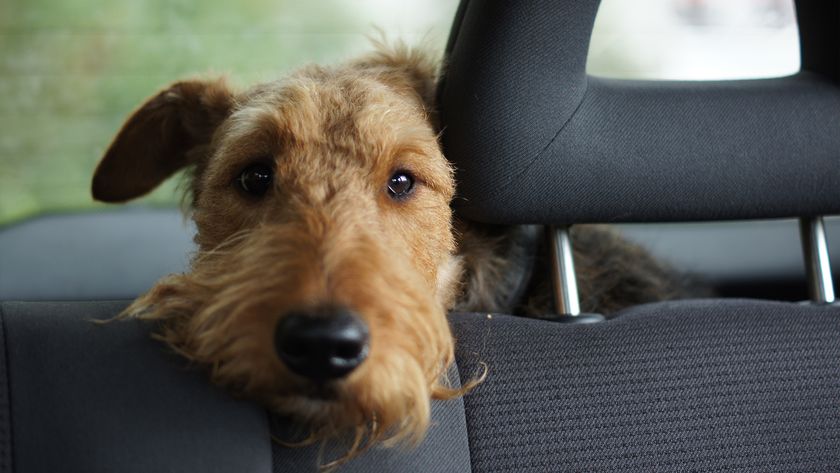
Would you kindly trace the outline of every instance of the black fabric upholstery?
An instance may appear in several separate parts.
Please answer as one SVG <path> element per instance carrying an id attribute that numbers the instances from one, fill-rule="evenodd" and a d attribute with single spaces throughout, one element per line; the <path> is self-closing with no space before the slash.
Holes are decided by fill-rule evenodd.
<path id="1" fill-rule="evenodd" d="M 149 325 L 130 320 L 97 325 L 90 320 L 114 317 L 127 303 L 123 302 L 0 302 L 0 473 L 81 472 L 277 472 L 314 473 L 318 471 L 318 447 L 288 449 L 270 441 L 272 433 L 283 439 L 294 428 L 275 417 L 270 423 L 268 414 L 256 405 L 231 399 L 226 393 L 209 385 L 201 372 L 189 369 L 184 359 L 168 354 L 164 346 L 149 337 Z M 432 403 L 432 425 L 424 442 L 415 449 L 372 449 L 336 471 L 341 472 L 396 472 L 463 473 L 471 471 L 463 399 Z M 458 385 L 458 369 L 453 369 L 450 379 Z"/>
<path id="2" fill-rule="evenodd" d="M 10 387 L 14 471 L 19 473 L 74 472 L 268 472 L 272 471 L 269 426 L 264 411 L 250 404 L 235 401 L 223 392 L 208 385 L 202 374 L 188 369 L 183 361 L 167 354 L 160 344 L 150 339 L 147 327 L 135 321 L 95 325 L 89 320 L 113 317 L 126 303 L 80 303 L 3 303 L 0 308 L 4 329 L 8 368 L 5 379 Z"/>
<path id="3" fill-rule="evenodd" d="M 444 401 L 432 401 L 432 423 L 428 433 L 420 447 L 412 449 L 388 448 L 377 447 L 365 452 L 358 457 L 336 469 L 337 473 L 402 472 L 444 473 L 467 473 L 471 471 L 469 448 L 463 398 Z M 320 444 L 304 448 L 287 448 L 276 442 L 273 447 L 275 473 L 316 471 L 316 465 L 342 456 L 344 452 L 341 447 L 341 443 L 333 441 L 326 445 L 323 452 L 319 452 Z M 300 438 L 294 427 L 289 425 L 283 419 L 274 418 L 272 424 L 272 434 L 281 439 Z M 458 371 L 454 366 L 449 377 L 454 386 L 460 386 Z"/>
<path id="4" fill-rule="evenodd" d="M 479 360 L 491 368 L 488 380 L 465 398 L 467 442 L 460 402 L 435 404 L 435 425 L 421 450 L 405 453 L 376 449 L 338 471 L 664 471 L 677 469 L 711 471 L 828 471 L 840 462 L 840 342 L 840 308 L 748 301 L 710 301 L 654 304 L 630 310 L 608 322 L 580 327 L 506 316 L 455 314 L 452 319 L 461 378 L 474 376 Z M 12 438 L 0 437 L 0 444 L 15 467 L 4 471 L 314 471 L 314 450 L 269 447 L 267 418 L 261 409 L 234 401 L 206 384 L 200 374 L 183 369 L 182 361 L 166 355 L 141 324 L 126 322 L 97 326 L 86 320 L 114 315 L 124 303 L 79 303 L 5 303 L 0 305 L 8 367 L 0 387 L 8 381 Z"/>
<path id="5" fill-rule="evenodd" d="M 661 303 L 634 308 L 605 323 L 585 325 L 571 325 L 501 316 L 467 314 L 451 317 L 458 340 L 457 355 L 463 378 L 481 360 L 489 366 L 489 379 L 465 398 L 473 472 L 620 471 L 834 471 L 840 463 L 840 307 L 819 307 L 795 304 L 734 300 Z"/>
<path id="6" fill-rule="evenodd" d="M 808 39 L 803 42 L 804 71 L 792 77 L 759 80 L 706 82 L 622 81 L 587 76 L 585 69 L 588 44 L 599 0 L 508 2 L 469 0 L 453 30 L 445 78 L 438 93 L 445 153 L 458 170 L 459 194 L 455 209 L 466 218 L 489 223 L 557 223 L 712 220 L 787 217 L 840 213 L 840 133 L 840 90 L 830 70 L 840 52 L 837 42 L 824 44 L 816 23 L 814 36 L 808 36 L 809 25 L 799 22 Z M 805 21 L 836 7 L 818 7 L 813 1 Z M 834 30 L 840 27 L 840 19 L 832 15 Z"/>

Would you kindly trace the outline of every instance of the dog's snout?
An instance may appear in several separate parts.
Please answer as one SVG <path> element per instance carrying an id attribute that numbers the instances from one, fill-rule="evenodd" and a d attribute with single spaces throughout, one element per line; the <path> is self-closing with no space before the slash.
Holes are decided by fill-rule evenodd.
<path id="1" fill-rule="evenodd" d="M 297 311 L 284 315 L 278 323 L 275 333 L 275 347 L 279 357 L 289 369 L 297 374 L 316 381 L 323 381 L 340 378 L 347 375 L 361 364 L 367 356 L 369 347 L 369 333 L 367 325 L 353 312 L 344 308 L 323 308 L 307 311 Z"/>

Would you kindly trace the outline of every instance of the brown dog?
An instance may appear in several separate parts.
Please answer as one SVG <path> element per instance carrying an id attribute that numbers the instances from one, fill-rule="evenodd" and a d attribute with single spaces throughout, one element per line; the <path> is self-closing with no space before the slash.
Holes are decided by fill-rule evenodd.
<path id="1" fill-rule="evenodd" d="M 95 199 L 117 203 L 143 195 L 181 168 L 191 169 L 190 194 L 199 250 L 188 273 L 168 276 L 129 307 L 124 315 L 160 322 L 160 336 L 183 356 L 207 367 L 214 382 L 311 426 L 314 439 L 349 432 L 356 438 L 350 454 L 377 440 L 421 439 L 429 423 L 430 400 L 460 395 L 476 383 L 453 390 L 444 376 L 453 359 L 453 340 L 446 320 L 447 309 L 545 311 L 545 278 L 529 278 L 532 271 L 517 255 L 530 251 L 520 240 L 521 227 L 487 227 L 462 223 L 454 231 L 450 206 L 455 190 L 452 169 L 440 151 L 432 104 L 438 64 L 419 51 L 397 46 L 334 68 L 306 67 L 287 78 L 235 93 L 221 80 L 178 82 L 151 98 L 129 118 L 99 164 L 92 183 Z M 674 291 L 667 271 L 640 250 L 628 246 L 610 232 L 584 227 L 578 254 L 585 309 L 610 311 L 633 303 L 664 298 Z"/>

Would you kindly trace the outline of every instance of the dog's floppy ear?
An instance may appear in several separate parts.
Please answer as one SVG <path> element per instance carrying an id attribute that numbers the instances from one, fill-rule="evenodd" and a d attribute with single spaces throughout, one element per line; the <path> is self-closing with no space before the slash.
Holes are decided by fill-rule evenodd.
<path id="1" fill-rule="evenodd" d="M 123 202 L 146 194 L 175 172 L 198 159 L 210 141 L 216 128 L 230 114 L 234 101 L 233 94 L 224 81 L 218 80 L 194 80 L 177 82 L 148 100 L 130 116 L 111 144 L 95 170 L 92 185 L 92 194 L 95 199 L 106 202 Z"/>
<path id="2" fill-rule="evenodd" d="M 389 85 L 398 89 L 405 89 L 416 92 L 428 109 L 433 109 L 436 95 L 436 87 L 439 71 L 439 62 L 433 55 L 418 47 L 409 47 L 400 42 L 388 45 L 383 41 L 373 40 L 375 51 L 359 60 L 356 64 L 362 67 L 369 68 L 377 72 L 379 78 Z"/>

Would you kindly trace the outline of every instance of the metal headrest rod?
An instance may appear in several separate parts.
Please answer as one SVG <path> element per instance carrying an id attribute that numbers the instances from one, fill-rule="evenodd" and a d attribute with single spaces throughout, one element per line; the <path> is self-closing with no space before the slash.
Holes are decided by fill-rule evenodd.
<path id="1" fill-rule="evenodd" d="M 830 304 L 835 301 L 835 297 L 823 217 L 800 218 L 800 233 L 804 256 L 809 289 L 809 295 L 812 302 L 820 304 Z M 548 226 L 546 229 L 550 250 L 554 300 L 557 313 L 566 316 L 577 317 L 581 315 L 574 265 L 573 250 L 568 226 Z"/>
<path id="2" fill-rule="evenodd" d="M 801 241 L 803 249 L 809 289 L 809 295 L 812 302 L 820 304 L 829 304 L 834 302 L 835 298 L 827 243 L 824 224 L 822 217 L 806 217 L 799 220 Z"/>
<path id="3" fill-rule="evenodd" d="M 554 300 L 557 312 L 562 315 L 576 317 L 581 314 L 573 257 L 573 250 L 568 226 L 557 227 L 553 226 L 547 226 L 547 234 L 550 250 Z"/>

